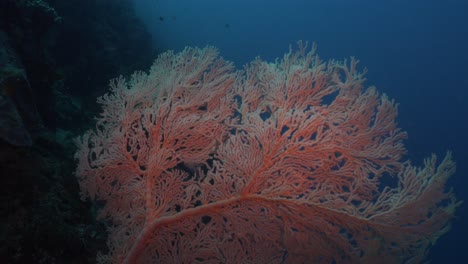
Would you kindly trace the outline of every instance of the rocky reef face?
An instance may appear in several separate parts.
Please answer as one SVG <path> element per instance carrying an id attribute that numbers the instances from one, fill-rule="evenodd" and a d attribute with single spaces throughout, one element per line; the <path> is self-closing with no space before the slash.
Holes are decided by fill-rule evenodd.
<path id="1" fill-rule="evenodd" d="M 127 75 L 138 69 L 148 68 L 154 58 L 150 35 L 135 15 L 130 0 L 5 0 L 0 2 L 0 172 L 1 187 L 0 204 L 3 213 L 0 218 L 2 228 L 0 258 L 8 263 L 93 263 L 97 249 L 105 247 L 105 234 L 95 222 L 88 204 L 84 204 L 79 200 L 77 183 L 73 174 L 74 166 L 73 158 L 74 146 L 72 139 L 90 126 L 94 113 L 96 96 L 102 95 L 107 87 L 108 80 L 119 75 Z"/>

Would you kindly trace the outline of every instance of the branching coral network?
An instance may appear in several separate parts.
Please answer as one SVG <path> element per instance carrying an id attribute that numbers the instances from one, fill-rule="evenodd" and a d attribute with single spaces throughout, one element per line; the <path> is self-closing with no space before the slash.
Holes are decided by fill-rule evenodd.
<path id="1" fill-rule="evenodd" d="M 452 192 L 445 192 L 444 183 L 456 171 L 450 152 L 438 163 L 435 155 L 425 160 L 423 167 L 416 167 L 404 159 L 406 134 L 396 125 L 397 108 L 395 103 L 372 88 L 364 89 L 364 73 L 357 71 L 357 60 L 322 62 L 315 53 L 315 45 L 310 51 L 300 42 L 298 48 L 289 52 L 272 64 L 257 58 L 241 71 L 235 71 L 232 64 L 219 57 L 215 48 L 188 48 L 177 54 L 170 51 L 160 55 L 148 73 L 136 72 L 128 82 L 121 78 L 112 81 L 110 92 L 98 100 L 103 109 L 95 128 L 78 140 L 77 171 L 83 197 L 104 202 L 99 217 L 108 221 L 109 251 L 98 256 L 99 261 L 115 263 L 344 263 L 355 262 L 378 263 L 419 263 L 426 258 L 427 248 L 449 229 L 449 223 L 458 204 Z"/>

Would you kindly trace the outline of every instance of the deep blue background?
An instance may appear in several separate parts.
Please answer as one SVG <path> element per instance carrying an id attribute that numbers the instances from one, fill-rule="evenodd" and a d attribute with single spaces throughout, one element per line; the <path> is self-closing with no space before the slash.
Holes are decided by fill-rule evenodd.
<path id="1" fill-rule="evenodd" d="M 355 56 L 361 61 L 360 65 L 369 69 L 367 85 L 376 85 L 378 90 L 387 94 L 400 103 L 398 120 L 401 127 L 409 133 L 407 144 L 411 160 L 420 165 L 423 158 L 435 153 L 441 156 L 448 150 L 452 150 L 458 166 L 456 175 L 450 180 L 449 185 L 454 187 L 458 197 L 468 202 L 467 180 L 468 165 L 468 1 L 462 0 L 405 0 L 382 1 L 368 0 L 234 0 L 230 1 L 212 0 L 134 0 L 138 13 L 147 24 L 153 36 L 155 47 L 159 52 L 169 49 L 180 50 L 186 46 L 198 46 L 213 45 L 219 48 L 222 56 L 240 67 L 257 56 L 270 60 L 283 55 L 291 44 L 295 44 L 297 40 L 307 40 L 318 44 L 320 57 L 340 59 Z M 463 205 L 457 212 L 452 231 L 441 238 L 431 252 L 432 263 L 460 263 L 468 259 L 468 228 L 464 224 L 468 219 L 467 206 Z"/>

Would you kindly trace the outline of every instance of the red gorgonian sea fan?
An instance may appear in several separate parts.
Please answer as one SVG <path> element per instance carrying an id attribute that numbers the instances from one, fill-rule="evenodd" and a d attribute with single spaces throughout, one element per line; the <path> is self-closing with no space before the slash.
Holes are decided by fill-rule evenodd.
<path id="1" fill-rule="evenodd" d="M 444 192 L 444 183 L 456 169 L 449 152 L 437 166 L 434 154 L 419 168 L 404 160 L 405 148 L 402 142 L 407 136 L 396 125 L 397 106 L 384 95 L 379 95 L 374 88 L 363 89 L 364 75 L 356 70 L 357 61 L 324 63 L 314 54 L 315 46 L 309 53 L 300 42 L 297 51 L 291 50 L 280 60 L 270 63 L 257 59 L 237 73 L 231 64 L 219 58 L 215 48 L 187 48 L 180 53 L 166 52 L 157 59 L 149 73 L 136 72 L 128 82 L 121 78 L 112 81 L 110 92 L 98 100 L 104 109 L 94 130 L 87 132 L 78 142 L 78 175 L 83 197 L 103 202 L 99 217 L 108 222 L 109 251 L 97 257 L 100 262 L 121 263 L 347 263 L 356 262 L 379 263 L 418 263 L 426 258 L 428 247 L 449 230 L 449 222 L 458 204 L 452 192 Z"/>

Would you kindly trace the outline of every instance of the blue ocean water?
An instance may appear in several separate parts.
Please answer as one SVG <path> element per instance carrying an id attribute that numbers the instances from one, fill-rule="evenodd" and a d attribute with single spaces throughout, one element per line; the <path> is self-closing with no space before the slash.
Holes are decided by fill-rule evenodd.
<path id="1" fill-rule="evenodd" d="M 153 36 L 154 48 L 159 52 L 171 49 L 178 51 L 187 46 L 217 46 L 224 58 L 234 62 L 239 68 L 257 56 L 270 60 L 282 56 L 298 39 L 318 43 L 318 54 L 324 59 L 342 59 L 354 56 L 360 60 L 360 66 L 368 68 L 367 85 L 375 85 L 379 91 L 385 93 L 399 103 L 399 125 L 410 134 L 406 144 L 409 151 L 409 157 L 416 164 L 421 164 L 423 159 L 433 153 L 443 156 L 447 150 L 451 150 L 457 163 L 457 172 L 449 182 L 449 187 L 454 187 L 457 197 L 468 202 L 467 182 L 468 166 L 468 35 L 468 0 L 415 0 L 411 1 L 333 0 L 241 0 L 231 1 L 209 0 L 134 0 L 138 15 L 143 19 Z M 461 263 L 468 258 L 468 227 L 464 224 L 468 218 L 467 205 L 462 205 L 457 211 L 452 230 L 440 239 L 430 252 L 431 263 Z"/>

